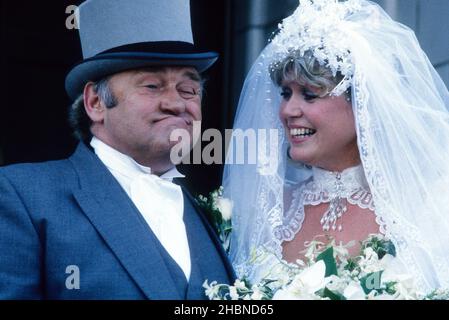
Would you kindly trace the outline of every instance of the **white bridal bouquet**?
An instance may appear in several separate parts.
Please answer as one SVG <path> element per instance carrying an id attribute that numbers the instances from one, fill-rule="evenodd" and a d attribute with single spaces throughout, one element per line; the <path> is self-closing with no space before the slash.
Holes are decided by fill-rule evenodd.
<path id="1" fill-rule="evenodd" d="M 305 255 L 307 262 L 299 260 L 294 264 L 281 261 L 270 270 L 269 274 L 255 285 L 244 279 L 236 280 L 233 286 L 218 283 L 214 280 L 210 283 L 206 280 L 203 285 L 207 296 L 212 300 L 358 300 L 408 300 L 412 299 L 437 300 L 449 300 L 449 290 L 436 290 L 430 294 L 423 295 L 415 290 L 412 276 L 405 274 L 398 273 L 398 262 L 395 258 L 395 250 L 393 244 L 381 235 L 371 235 L 362 243 L 360 255 L 353 257 L 349 257 L 347 246 L 337 245 L 333 239 L 326 245 L 316 239 L 309 243 Z M 254 262 L 259 263 L 264 260 L 269 252 L 255 258 Z"/>
<path id="2" fill-rule="evenodd" d="M 327 238 L 323 241 L 318 240 L 325 236 L 318 236 L 306 245 L 307 248 L 304 253 L 305 261 L 299 259 L 294 263 L 289 263 L 276 257 L 274 253 L 266 251 L 260 252 L 254 252 L 250 260 L 250 264 L 272 263 L 274 257 L 276 262 L 258 283 L 251 283 L 246 279 L 237 279 L 233 285 L 220 284 L 215 281 L 210 282 L 206 280 L 203 285 L 207 297 L 212 300 L 366 300 L 449 300 L 449 290 L 443 289 L 436 290 L 426 295 L 416 290 L 412 276 L 402 273 L 399 260 L 395 258 L 396 254 L 393 243 L 380 234 L 373 234 L 361 243 L 359 256 L 351 257 L 348 252 L 347 248 L 354 245 L 353 241 L 345 245 L 337 245 L 334 239 Z M 233 206 L 231 200 L 222 197 L 223 188 L 210 192 L 209 197 L 199 196 L 198 202 L 200 206 L 208 212 L 226 251 L 229 252 L 230 236 L 232 229 L 231 219 Z"/>

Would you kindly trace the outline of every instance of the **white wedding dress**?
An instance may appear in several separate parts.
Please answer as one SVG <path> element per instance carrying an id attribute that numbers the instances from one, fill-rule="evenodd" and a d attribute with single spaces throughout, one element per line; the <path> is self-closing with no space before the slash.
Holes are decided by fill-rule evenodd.
<path id="1" fill-rule="evenodd" d="M 413 31 L 390 18 L 381 7 L 369 1 L 361 0 L 346 1 L 322 0 L 312 2 L 303 0 L 293 15 L 284 20 L 285 26 L 265 48 L 255 62 L 244 83 L 234 124 L 234 129 L 249 130 L 278 130 L 278 145 L 272 145 L 268 135 L 262 145 L 272 153 L 276 170 L 267 171 L 267 163 L 259 160 L 257 164 L 234 165 L 230 163 L 225 166 L 223 179 L 224 195 L 234 202 L 230 256 L 239 277 L 245 276 L 257 280 L 271 264 L 254 264 L 251 260 L 254 254 L 267 250 L 273 252 L 276 260 L 282 258 L 282 242 L 292 238 L 300 231 L 304 216 L 304 203 L 312 205 L 318 202 L 332 201 L 335 209 L 324 217 L 326 228 L 339 228 L 338 214 L 342 204 L 329 188 L 329 194 L 315 192 L 316 181 L 309 179 L 320 172 L 300 164 L 293 164 L 287 158 L 288 143 L 282 123 L 279 119 L 280 89 L 272 82 L 269 71 L 273 63 L 292 50 L 311 50 L 320 56 L 321 61 L 345 73 L 344 89 L 349 84 L 360 158 L 364 176 L 352 188 L 351 178 L 339 196 L 363 208 L 374 209 L 379 229 L 395 246 L 398 259 L 415 280 L 419 291 L 428 292 L 436 288 L 449 288 L 449 92 L 419 44 Z M 286 184 L 296 184 L 289 203 L 284 203 Z M 305 35 L 299 34 L 300 30 L 311 30 Z M 326 184 L 329 177 L 325 174 L 323 178 Z"/>

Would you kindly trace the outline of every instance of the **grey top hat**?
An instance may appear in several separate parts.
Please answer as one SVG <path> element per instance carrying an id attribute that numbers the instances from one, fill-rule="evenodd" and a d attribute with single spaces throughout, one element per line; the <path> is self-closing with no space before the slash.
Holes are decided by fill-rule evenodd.
<path id="1" fill-rule="evenodd" d="M 106 76 L 125 70 L 154 65 L 182 65 L 195 67 L 199 72 L 203 72 L 217 60 L 218 54 L 214 52 L 200 50 L 193 43 L 190 14 L 190 0 L 88 0 L 79 6 L 79 31 L 84 60 L 73 67 L 66 77 L 65 86 L 68 94 L 73 101 L 82 91 L 85 84 L 89 81 L 96 81 Z"/>

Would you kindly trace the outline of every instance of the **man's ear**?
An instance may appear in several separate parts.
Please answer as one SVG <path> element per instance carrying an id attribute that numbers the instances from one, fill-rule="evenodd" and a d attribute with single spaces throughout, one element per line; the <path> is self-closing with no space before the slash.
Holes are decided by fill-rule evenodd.
<path id="1" fill-rule="evenodd" d="M 86 112 L 93 123 L 102 123 L 104 119 L 105 107 L 97 93 L 95 92 L 94 87 L 95 84 L 92 82 L 88 82 L 84 88 L 83 96 L 84 100 L 84 104 Z"/>

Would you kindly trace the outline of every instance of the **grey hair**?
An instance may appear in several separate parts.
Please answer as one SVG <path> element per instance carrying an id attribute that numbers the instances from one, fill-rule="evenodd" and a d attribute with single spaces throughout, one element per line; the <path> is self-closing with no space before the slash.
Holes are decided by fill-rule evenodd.
<path id="1" fill-rule="evenodd" d="M 281 87 L 283 81 L 291 81 L 296 82 L 302 86 L 307 85 L 313 86 L 321 89 L 320 96 L 324 96 L 333 90 L 338 83 L 344 78 L 339 72 L 336 76 L 333 76 L 332 71 L 327 67 L 320 64 L 316 57 L 315 58 L 310 50 L 301 55 L 297 51 L 292 51 L 289 55 L 280 61 L 277 61 L 271 64 L 269 70 L 271 79 L 277 86 Z M 350 89 L 348 89 L 346 95 L 350 97 Z"/>
<path id="2" fill-rule="evenodd" d="M 115 107 L 117 105 L 117 101 L 110 88 L 109 83 L 110 77 L 107 77 L 102 79 L 94 84 L 94 90 L 103 102 L 108 109 Z"/>
<path id="3" fill-rule="evenodd" d="M 73 130 L 73 134 L 78 140 L 86 142 L 92 138 L 92 134 L 90 128 L 92 124 L 92 120 L 90 118 L 87 114 L 85 109 L 84 100 L 83 94 L 80 94 L 70 107 L 68 117 L 70 126 Z M 93 88 L 107 108 L 112 108 L 117 105 L 117 101 L 111 90 L 109 85 L 109 81 L 110 77 L 106 77 L 94 83 Z"/>

